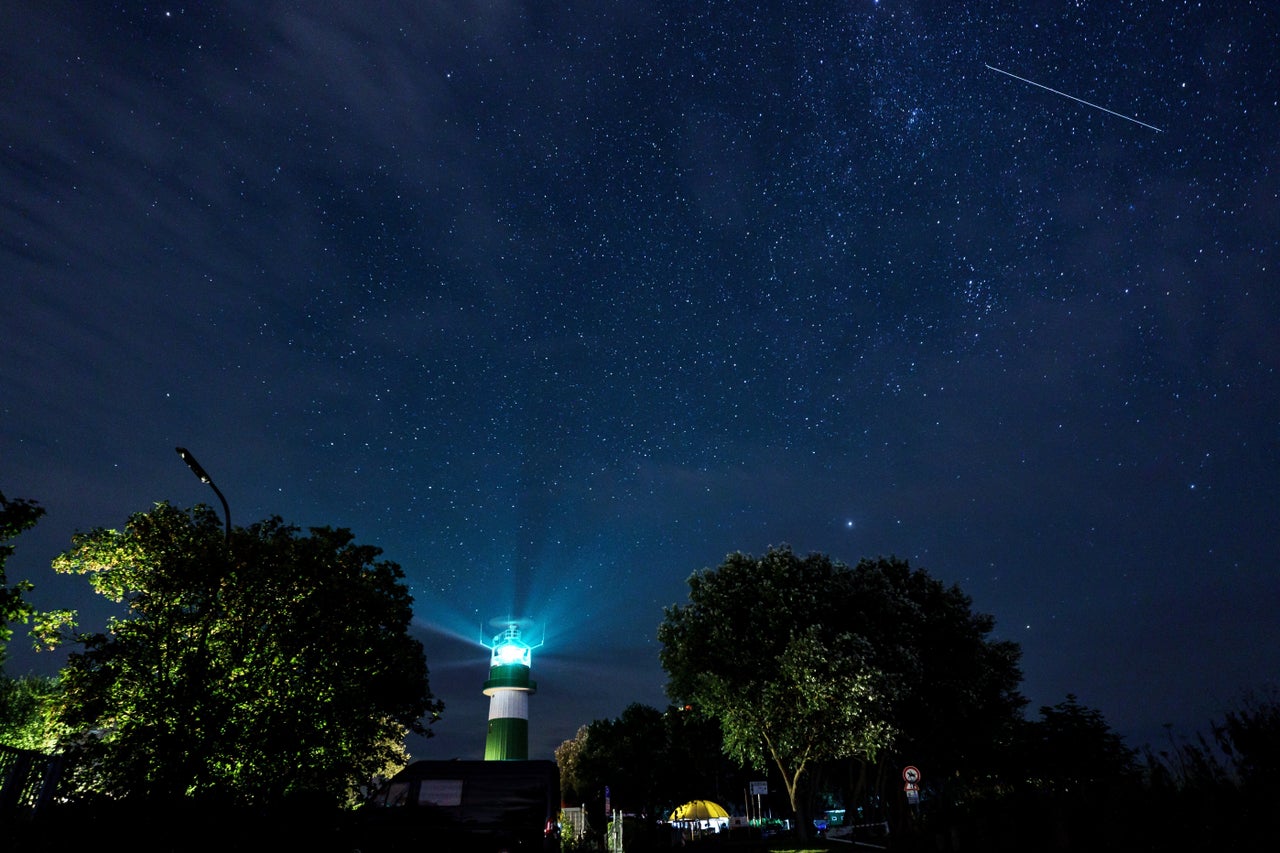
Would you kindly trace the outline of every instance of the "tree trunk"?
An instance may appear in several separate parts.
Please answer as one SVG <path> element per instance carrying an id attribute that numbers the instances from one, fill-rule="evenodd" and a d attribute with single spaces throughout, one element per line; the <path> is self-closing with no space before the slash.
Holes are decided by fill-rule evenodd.
<path id="1" fill-rule="evenodd" d="M 808 812 L 807 805 L 804 797 L 798 796 L 800 789 L 800 781 L 806 765 L 802 762 L 793 774 L 789 776 L 781 761 L 774 757 L 781 773 L 795 820 L 797 834 L 800 840 L 807 841 L 811 835 L 811 824 L 805 819 Z"/>

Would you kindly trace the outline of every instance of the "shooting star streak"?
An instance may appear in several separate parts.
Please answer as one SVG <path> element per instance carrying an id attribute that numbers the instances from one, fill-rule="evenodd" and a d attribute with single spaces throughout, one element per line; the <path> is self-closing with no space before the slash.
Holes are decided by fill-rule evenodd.
<path id="1" fill-rule="evenodd" d="M 1162 129 L 1128 116 L 1049 87 L 984 63 L 985 67 L 989 69 L 1064 97 L 1150 129 L 1156 132 L 1163 132 Z"/>

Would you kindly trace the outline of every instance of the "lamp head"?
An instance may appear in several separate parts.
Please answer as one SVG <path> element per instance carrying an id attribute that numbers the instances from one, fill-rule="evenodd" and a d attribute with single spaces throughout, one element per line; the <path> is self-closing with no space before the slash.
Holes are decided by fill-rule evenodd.
<path id="1" fill-rule="evenodd" d="M 491 667 L 514 665 L 530 666 L 532 646 L 523 640 L 519 623 L 515 621 L 507 622 L 505 629 L 494 637 L 490 645 L 491 651 Z"/>
<path id="2" fill-rule="evenodd" d="M 192 454 L 186 448 L 180 447 L 174 448 L 184 462 L 201 481 L 206 484 L 212 484 L 211 478 L 205 471 Z"/>

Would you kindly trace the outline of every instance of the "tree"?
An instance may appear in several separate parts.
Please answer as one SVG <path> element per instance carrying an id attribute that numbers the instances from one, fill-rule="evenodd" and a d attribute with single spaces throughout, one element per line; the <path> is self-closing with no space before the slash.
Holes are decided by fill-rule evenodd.
<path id="1" fill-rule="evenodd" d="M 1178 849 L 1205 846 L 1205 839 L 1220 849 L 1280 849 L 1280 828 L 1274 818 L 1275 804 L 1280 798 L 1280 692 L 1274 688 L 1245 691 L 1221 721 L 1210 721 L 1210 734 L 1197 733 L 1193 739 L 1175 739 L 1170 725 L 1168 749 L 1155 752 L 1149 745 L 1145 747 L 1144 811 L 1134 819 L 1148 835 L 1155 826 L 1166 848 L 1147 842 L 1148 849 Z"/>
<path id="2" fill-rule="evenodd" d="M 973 612 L 971 598 L 955 585 L 949 586 L 900 558 L 862 559 L 852 571 L 847 600 L 840 605 L 847 629 L 867 641 L 872 665 L 889 674 L 893 683 L 891 717 L 898 732 L 893 749 L 897 758 L 926 770 L 931 780 L 962 778 L 979 779 L 995 772 L 1018 734 L 1026 701 L 1021 694 L 1020 648 L 1016 643 L 991 639 L 996 623 L 991 615 Z"/>
<path id="3" fill-rule="evenodd" d="M 689 704 L 679 708 L 669 706 L 663 718 L 666 732 L 665 747 L 667 752 L 666 773 L 662 788 L 668 795 L 668 805 L 675 807 L 694 799 L 709 799 L 724 803 L 736 800 L 746 788 L 748 770 L 739 762 L 731 761 L 722 748 L 723 738 L 720 723 Z"/>
<path id="4" fill-rule="evenodd" d="M 1274 690 L 1246 693 L 1236 707 L 1226 712 L 1222 723 L 1213 725 L 1213 736 L 1220 748 L 1229 758 L 1242 786 L 1254 792 L 1261 790 L 1274 794 L 1280 786 L 1280 694 Z"/>
<path id="5" fill-rule="evenodd" d="M 1137 775 L 1136 752 L 1125 745 L 1121 737 L 1111 729 L 1101 712 L 1080 704 L 1074 695 L 1068 694 L 1065 700 L 1053 706 L 1043 706 L 1039 709 L 1040 719 L 1028 722 L 1024 730 L 1021 752 L 1028 781 L 1038 789 L 1054 792 L 1100 790 L 1105 793 L 1114 784 L 1134 782 Z"/>
<path id="6" fill-rule="evenodd" d="M 31 620 L 36 613 L 24 595 L 34 588 L 28 580 L 9 585 L 5 565 L 15 549 L 11 543 L 18 535 L 34 526 L 46 511 L 35 502 L 23 499 L 9 500 L 0 492 L 0 743 L 13 747 L 27 749 L 48 748 L 48 723 L 44 711 L 56 690 L 56 680 L 32 676 L 12 678 L 2 671 L 7 655 L 7 647 L 13 633 L 11 623 Z"/>
<path id="7" fill-rule="evenodd" d="M 72 548 L 54 561 L 56 571 L 87 575 L 95 591 L 124 606 L 125 614 L 111 619 L 105 632 L 71 637 L 83 649 L 71 655 L 62 676 L 61 722 L 79 733 L 79 753 L 102 770 L 89 785 L 110 796 L 161 799 L 214 797 L 247 804 L 269 805 L 297 795 L 348 801 L 362 783 L 405 762 L 403 738 L 410 729 L 429 735 L 421 719 L 434 720 L 443 706 L 431 696 L 422 645 L 410 636 L 411 601 L 398 564 L 378 560 L 379 548 L 354 544 L 351 531 L 318 526 L 305 535 L 277 517 L 226 534 L 217 516 L 206 506 L 184 511 L 161 502 L 148 512 L 133 514 L 123 532 L 101 529 L 74 537 Z"/>
<path id="8" fill-rule="evenodd" d="M 56 748 L 57 735 L 50 719 L 50 709 L 55 705 L 59 690 L 57 678 L 29 675 L 13 678 L 0 674 L 0 744 L 19 749 L 50 752 Z"/>
<path id="9" fill-rule="evenodd" d="M 24 594 L 34 588 L 29 581 L 19 581 L 10 587 L 4 566 L 15 549 L 11 543 L 18 535 L 34 526 L 46 511 L 35 502 L 23 499 L 9 500 L 0 492 L 0 669 L 5 662 L 8 643 L 12 636 L 11 622 L 29 620 L 34 612 L 31 606 L 25 599 Z"/>
<path id="10" fill-rule="evenodd" d="M 657 843 L 656 821 L 662 820 L 676 806 L 694 798 L 724 800 L 721 793 L 742 790 L 741 779 L 728 780 L 738 774 L 722 752 L 719 725 L 688 708 L 667 707 L 666 712 L 634 702 L 615 720 L 599 719 L 580 727 L 574 737 L 561 743 L 554 753 L 561 773 L 563 800 L 567 803 L 582 803 L 588 807 L 588 815 L 604 815 L 604 789 L 609 786 L 612 808 L 643 816 L 629 838 L 642 844 Z"/>
<path id="11" fill-rule="evenodd" d="M 588 737 L 588 725 L 581 725 L 573 737 L 564 741 L 553 751 L 561 779 L 561 798 L 564 803 L 582 802 L 590 792 L 590 782 L 581 778 L 579 773 L 580 759 Z"/>
<path id="12" fill-rule="evenodd" d="M 894 683 L 870 662 L 871 648 L 853 631 L 844 615 L 852 599 L 853 573 L 824 555 L 813 554 L 801 559 L 788 548 L 772 549 L 758 559 L 739 553 L 732 554 L 716 569 L 697 572 L 689 580 L 689 604 L 668 607 L 659 630 L 662 663 L 668 675 L 667 693 L 682 704 L 688 703 L 720 721 L 725 749 L 735 759 L 760 769 L 771 760 L 781 774 L 802 833 L 807 831 L 800 786 L 807 770 L 818 762 L 855 755 L 871 756 L 891 742 L 894 731 L 886 715 Z"/>
<path id="13" fill-rule="evenodd" d="M 733 553 L 716 569 L 697 572 L 689 580 L 689 604 L 669 608 L 659 631 L 670 696 L 691 703 L 722 722 L 725 748 L 756 767 L 766 755 L 781 771 L 794 810 L 805 804 L 799 790 L 805 772 L 812 778 L 822 763 L 853 760 L 861 778 L 850 787 L 866 786 L 867 764 L 890 754 L 922 767 L 932 779 L 947 779 L 963 768 L 971 776 L 993 760 L 996 745 L 1011 743 L 1021 721 L 1019 647 L 1014 643 L 991 640 L 995 620 L 972 610 L 972 600 L 956 586 L 949 587 L 899 558 L 863 559 L 852 569 L 818 553 L 801 558 L 786 547 L 771 549 L 760 559 Z"/>

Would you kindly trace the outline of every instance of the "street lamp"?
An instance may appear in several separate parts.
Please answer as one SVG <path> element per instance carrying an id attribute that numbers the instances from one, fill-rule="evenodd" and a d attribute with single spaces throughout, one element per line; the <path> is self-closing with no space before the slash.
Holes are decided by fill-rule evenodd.
<path id="1" fill-rule="evenodd" d="M 231 527 L 228 503 L 223 495 L 211 478 L 191 453 L 185 448 L 177 446 L 176 451 L 183 461 L 200 480 L 211 487 L 223 505 L 226 527 L 226 540 L 229 545 L 231 534 Z"/>

